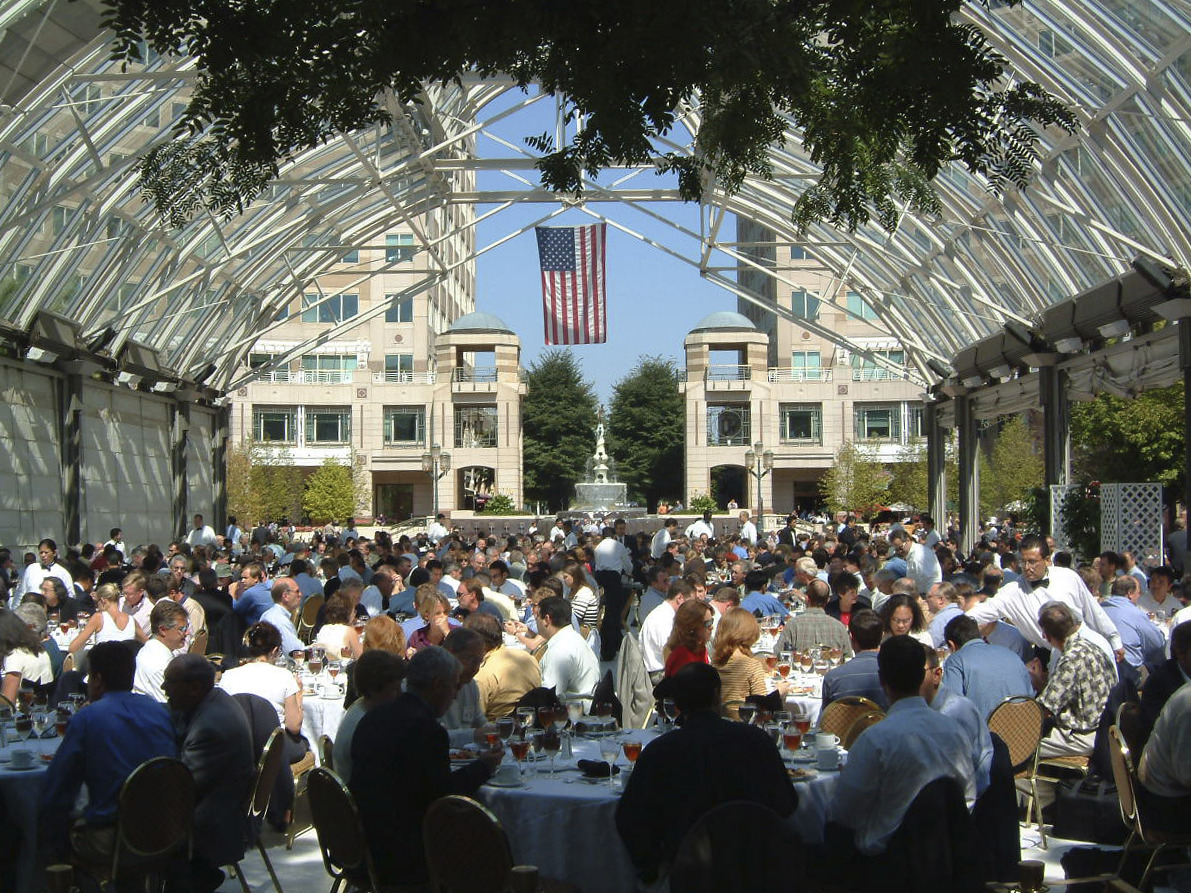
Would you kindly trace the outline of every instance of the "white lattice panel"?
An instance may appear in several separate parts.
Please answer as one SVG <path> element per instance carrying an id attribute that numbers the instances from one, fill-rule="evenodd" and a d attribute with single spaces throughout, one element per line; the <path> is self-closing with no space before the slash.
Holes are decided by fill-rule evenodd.
<path id="1" fill-rule="evenodd" d="M 1162 486 L 1157 483 L 1119 483 L 1101 485 L 1101 550 L 1130 551 L 1139 565 L 1152 567 L 1160 565 L 1163 552 L 1162 525 Z"/>
<path id="2" fill-rule="evenodd" d="M 1067 494 L 1073 490 L 1078 489 L 1077 485 L 1051 485 L 1049 488 L 1050 502 L 1051 536 L 1055 539 L 1056 550 L 1069 551 L 1071 546 L 1066 527 L 1063 507 Z"/>

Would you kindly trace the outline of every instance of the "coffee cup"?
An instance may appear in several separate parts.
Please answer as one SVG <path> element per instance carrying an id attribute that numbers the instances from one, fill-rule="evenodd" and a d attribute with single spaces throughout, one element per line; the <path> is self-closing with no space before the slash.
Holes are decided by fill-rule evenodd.
<path id="1" fill-rule="evenodd" d="M 520 770 L 516 765 L 508 764 L 502 764 L 496 773 L 493 780 L 500 784 L 517 784 L 520 780 Z"/>
<path id="2" fill-rule="evenodd" d="M 819 748 L 816 753 L 818 768 L 825 770 L 833 770 L 839 767 L 840 756 L 838 750 L 834 747 L 828 748 Z"/>
<path id="3" fill-rule="evenodd" d="M 11 765 L 16 769 L 26 769 L 31 768 L 34 764 L 34 755 L 32 751 L 27 749 L 13 749 L 11 752 Z"/>
<path id="4" fill-rule="evenodd" d="M 818 750 L 833 749 L 839 746 L 840 740 L 835 734 L 820 732 L 815 735 L 815 745 Z"/>

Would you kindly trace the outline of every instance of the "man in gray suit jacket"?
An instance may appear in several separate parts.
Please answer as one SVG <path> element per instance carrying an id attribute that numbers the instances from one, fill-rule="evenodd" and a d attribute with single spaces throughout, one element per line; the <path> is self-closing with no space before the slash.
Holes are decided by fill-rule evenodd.
<path id="1" fill-rule="evenodd" d="M 193 889 L 198 893 L 211 893 L 223 883 L 224 875 L 220 867 L 239 861 L 244 856 L 249 835 L 247 824 L 246 804 L 255 773 L 251 734 L 244 712 L 230 696 L 215 687 L 214 669 L 203 656 L 185 653 L 173 659 L 166 669 L 163 685 L 179 731 L 179 758 L 191 772 L 195 780 L 197 798 L 194 819 L 194 846 L 191 866 Z"/>

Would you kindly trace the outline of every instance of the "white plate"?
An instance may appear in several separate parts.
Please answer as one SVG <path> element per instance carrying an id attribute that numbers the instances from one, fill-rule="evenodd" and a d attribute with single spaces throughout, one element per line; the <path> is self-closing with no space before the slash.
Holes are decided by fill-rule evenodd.
<path id="1" fill-rule="evenodd" d="M 27 766 L 15 766 L 10 762 L 6 764 L 6 769 L 9 771 L 28 771 L 37 768 L 39 764 L 35 763 Z"/>
<path id="2" fill-rule="evenodd" d="M 518 780 L 514 782 L 502 782 L 495 779 L 489 779 L 485 784 L 492 787 L 503 788 L 508 788 L 512 789 L 524 787 L 527 784 L 522 780 Z"/>

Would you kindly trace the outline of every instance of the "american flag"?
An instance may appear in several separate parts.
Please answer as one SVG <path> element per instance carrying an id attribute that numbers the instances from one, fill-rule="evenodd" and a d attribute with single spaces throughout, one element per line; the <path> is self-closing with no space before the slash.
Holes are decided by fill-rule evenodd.
<path id="1" fill-rule="evenodd" d="M 577 227 L 536 227 L 542 281 L 545 339 L 546 345 L 603 343 L 607 342 L 605 266 L 606 240 L 606 225 L 601 223 Z"/>

